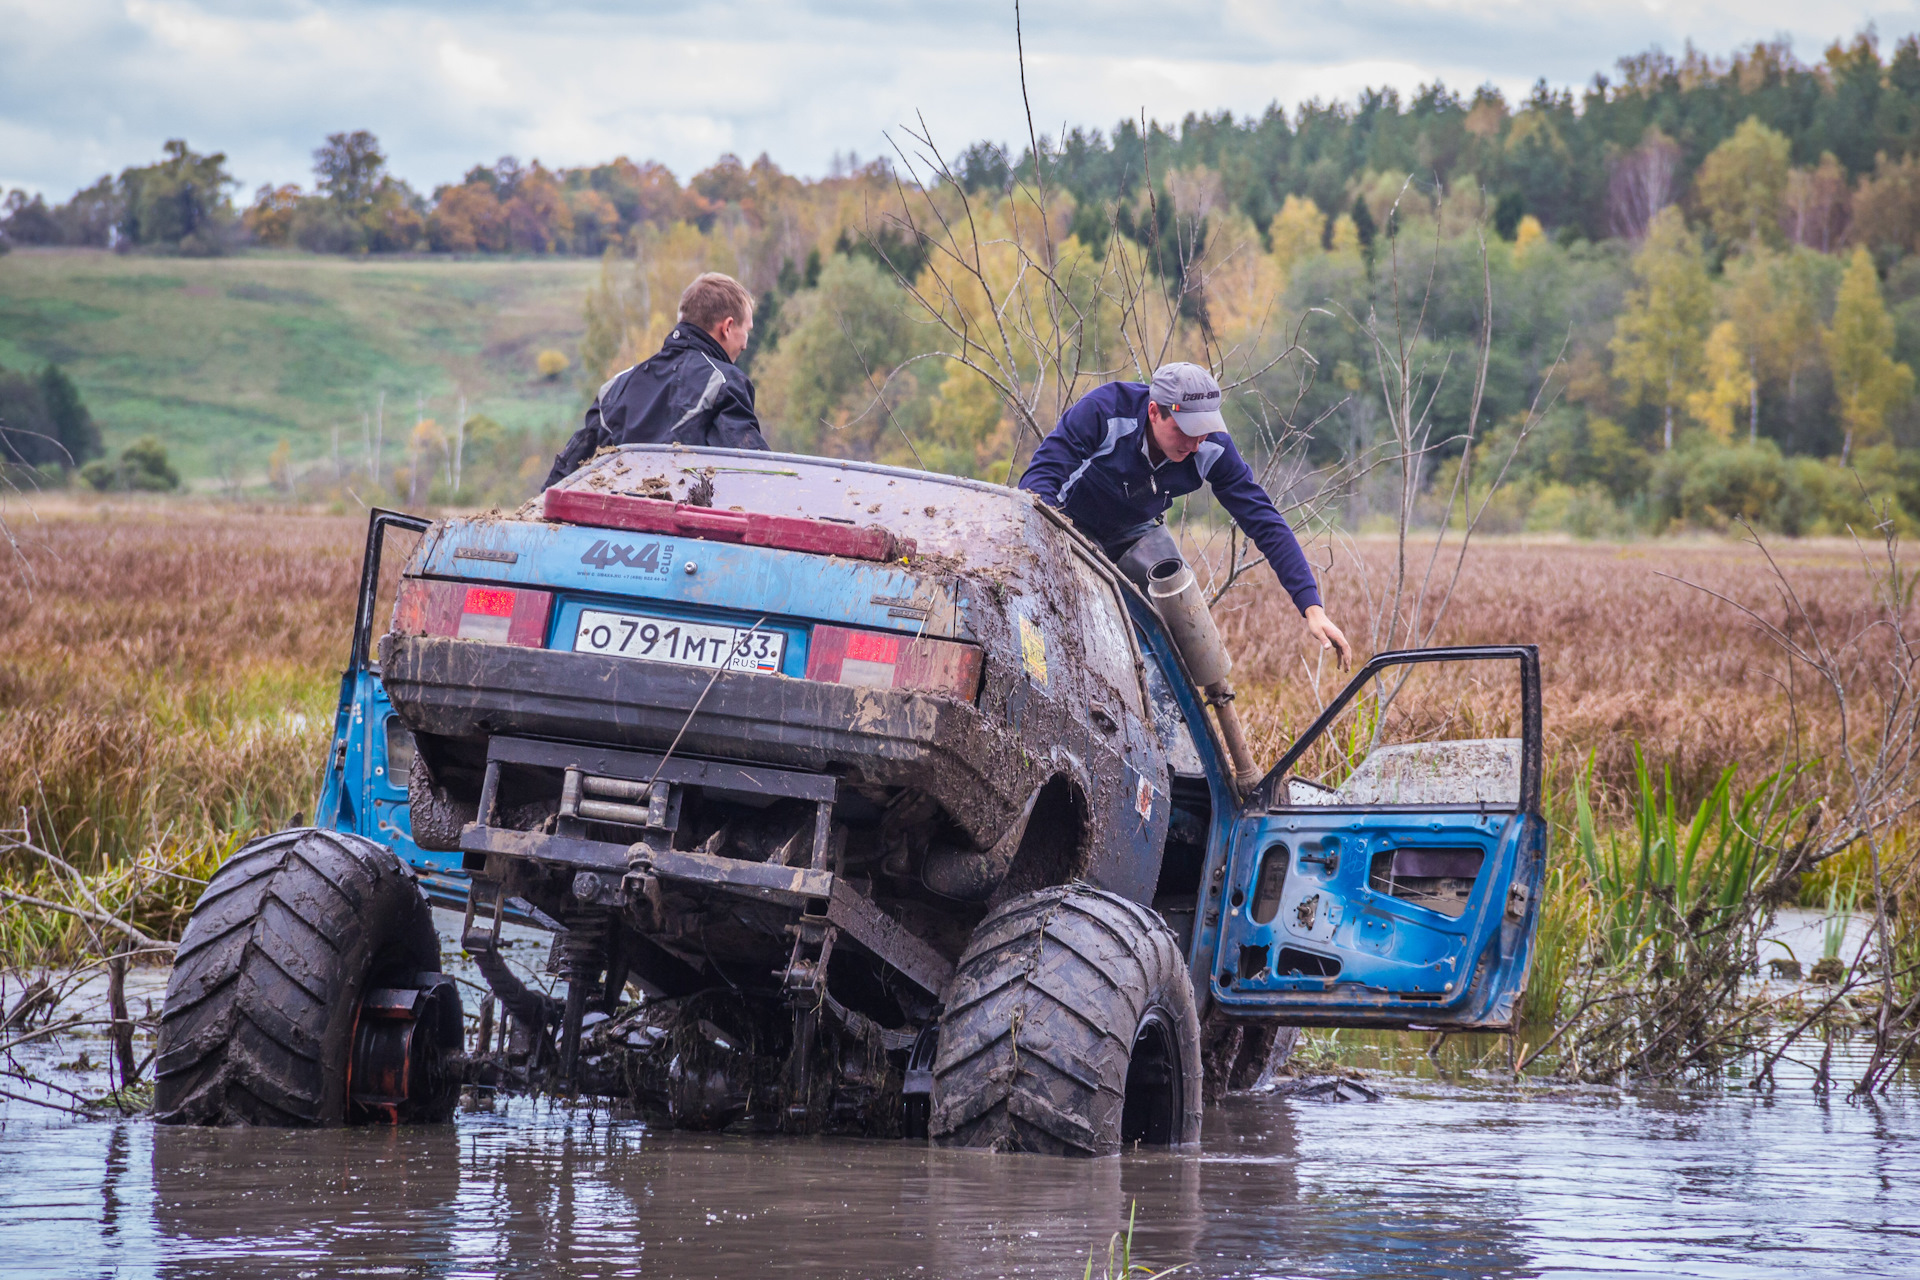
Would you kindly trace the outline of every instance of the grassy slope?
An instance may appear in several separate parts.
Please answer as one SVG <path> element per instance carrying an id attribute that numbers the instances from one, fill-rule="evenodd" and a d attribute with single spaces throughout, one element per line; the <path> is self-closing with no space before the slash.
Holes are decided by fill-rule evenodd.
<path id="1" fill-rule="evenodd" d="M 427 415 L 450 424 L 457 396 L 511 427 L 558 425 L 578 412 L 577 391 L 571 379 L 543 384 L 532 371 L 536 352 L 552 346 L 573 356 L 584 329 L 582 302 L 599 264 L 575 259 L 453 261 L 438 259 L 364 261 L 283 253 L 254 253 L 214 260 L 160 259 L 82 250 L 39 250 L 0 256 L 0 366 L 28 370 L 51 358 L 70 370 L 112 447 L 149 432 L 161 437 L 188 479 L 257 479 L 278 441 L 288 439 L 298 460 L 325 456 L 338 427 L 341 451 L 361 449 L 362 415 L 386 392 L 386 456 L 398 460 L 420 395 Z"/>

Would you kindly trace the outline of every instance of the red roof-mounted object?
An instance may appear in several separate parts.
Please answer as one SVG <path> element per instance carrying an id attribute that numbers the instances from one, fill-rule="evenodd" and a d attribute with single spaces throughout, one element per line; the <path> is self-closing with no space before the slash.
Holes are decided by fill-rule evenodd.
<path id="1" fill-rule="evenodd" d="M 549 520 L 613 529 L 667 534 L 884 562 L 911 556 L 916 544 L 878 527 L 859 527 L 815 519 L 723 510 L 628 495 L 608 494 L 555 488 L 545 491 L 544 516 Z"/>

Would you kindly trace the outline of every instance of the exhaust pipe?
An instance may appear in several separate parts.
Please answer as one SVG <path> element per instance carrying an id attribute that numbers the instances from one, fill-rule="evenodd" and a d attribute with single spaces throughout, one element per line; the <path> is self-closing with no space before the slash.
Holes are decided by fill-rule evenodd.
<path id="1" fill-rule="evenodd" d="M 1193 679 L 1205 692 L 1229 752 L 1238 788 L 1245 794 L 1264 776 L 1254 760 L 1233 704 L 1234 692 L 1228 678 L 1232 664 L 1191 567 L 1186 564 L 1171 536 L 1162 527 L 1145 536 L 1120 560 L 1118 567 L 1130 579 L 1143 588 L 1163 620 Z"/>

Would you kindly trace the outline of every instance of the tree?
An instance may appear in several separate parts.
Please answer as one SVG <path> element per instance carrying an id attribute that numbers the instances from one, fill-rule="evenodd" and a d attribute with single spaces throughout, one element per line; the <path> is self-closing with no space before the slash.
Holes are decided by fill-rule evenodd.
<path id="1" fill-rule="evenodd" d="M 257 190 L 254 202 L 242 215 L 242 228 L 254 243 L 269 246 L 286 246 L 292 238 L 295 217 L 303 198 L 299 186 L 286 184 L 279 187 L 264 185 Z"/>
<path id="2" fill-rule="evenodd" d="M 506 215 L 500 203 L 488 186 L 477 181 L 442 190 L 427 226 L 429 245 L 437 252 L 463 253 L 504 251 L 508 244 Z"/>
<path id="3" fill-rule="evenodd" d="M 164 144 L 164 159 L 154 165 L 123 170 L 119 180 L 122 210 L 121 233 L 126 244 L 162 248 L 189 255 L 214 255 L 224 250 L 233 215 L 227 189 L 236 183 L 225 170 L 225 153 L 205 155 L 192 152 L 185 140 L 175 139 Z"/>
<path id="4" fill-rule="evenodd" d="M 1793 169 L 1789 175 L 1781 213 L 1781 227 L 1791 242 L 1823 253 L 1830 252 L 1839 246 L 1848 229 L 1851 216 L 1851 196 L 1846 175 L 1831 151 L 1823 154 L 1818 167 Z"/>
<path id="5" fill-rule="evenodd" d="M 64 459 L 63 466 L 77 467 L 104 453 L 99 429 L 86 408 L 74 383 L 58 365 L 49 363 L 42 371 L 38 380 L 38 390 Z"/>
<path id="6" fill-rule="evenodd" d="M 1649 125 L 1639 146 L 1614 158 L 1609 178 L 1607 201 L 1609 221 L 1613 234 L 1625 239 L 1640 240 L 1648 234 L 1658 214 L 1670 205 L 1674 197 L 1681 153 L 1678 144 L 1655 126 Z"/>
<path id="7" fill-rule="evenodd" d="M 25 375 L 0 369 L 0 463 L 32 467 L 58 466 L 65 461 L 60 451 L 56 430 L 47 411 L 40 389 L 34 380 Z"/>
<path id="8" fill-rule="evenodd" d="M 1283 280 L 1289 277 L 1296 264 L 1319 252 L 1326 219 L 1319 207 L 1309 198 L 1289 194 L 1269 226 L 1268 238 L 1272 253 Z"/>
<path id="9" fill-rule="evenodd" d="M 1696 191 L 1714 233 L 1729 243 L 1778 243 L 1781 237 L 1780 218 L 1788 183 L 1790 140 L 1750 115 L 1737 130 L 1706 157 L 1696 177 Z"/>
<path id="10" fill-rule="evenodd" d="M 1727 267 L 1726 310 L 1746 369 L 1747 409 L 1750 442 L 1757 439 L 1760 389 L 1765 383 L 1791 378 L 1803 333 L 1812 323 L 1810 300 L 1803 291 L 1782 286 L 1780 256 L 1759 249 Z"/>
<path id="11" fill-rule="evenodd" d="M 1849 238 L 1852 244 L 1895 257 L 1913 251 L 1920 242 L 1920 157 L 1892 160 L 1882 153 L 1872 175 L 1862 178 L 1853 200 L 1853 217 Z"/>
<path id="12" fill-rule="evenodd" d="M 1704 350 L 1704 385 L 1687 396 L 1688 413 L 1722 444 L 1730 441 L 1733 430 L 1733 416 L 1736 409 L 1749 406 L 1755 396 L 1755 383 L 1737 326 L 1730 320 L 1720 322 L 1709 335 Z"/>
<path id="13" fill-rule="evenodd" d="M 82 478 L 94 489 L 104 491 L 138 491 L 163 492 L 180 488 L 180 477 L 171 465 L 164 447 L 156 437 L 148 435 L 125 447 L 117 460 L 96 459 L 81 469 Z"/>
<path id="14" fill-rule="evenodd" d="M 60 243 L 61 237 L 58 221 L 42 195 L 36 194 L 30 197 L 24 190 L 16 189 L 7 193 L 0 206 L 0 240 L 21 245 L 47 245 Z"/>
<path id="15" fill-rule="evenodd" d="M 1640 287 L 1628 291 L 1610 345 L 1615 357 L 1614 372 L 1623 384 L 1628 404 L 1654 404 L 1662 409 L 1664 448 L 1672 449 L 1674 410 L 1683 404 L 1699 378 L 1712 302 L 1710 286 L 1699 244 L 1678 209 L 1669 205 L 1653 218 L 1645 243 L 1631 265 Z"/>
<path id="16" fill-rule="evenodd" d="M 1856 249 L 1839 289 L 1832 323 L 1822 335 L 1845 430 L 1841 462 L 1846 465 L 1856 440 L 1863 445 L 1875 442 L 1884 429 L 1887 412 L 1912 396 L 1915 375 L 1909 365 L 1892 359 L 1895 336 L 1893 321 L 1884 303 L 1871 256 L 1864 247 Z"/>
<path id="17" fill-rule="evenodd" d="M 371 204 L 376 193 L 386 178 L 386 158 L 381 151 L 376 137 L 369 131 L 359 130 L 351 133 L 341 132 L 328 135 L 325 144 L 313 152 L 316 189 L 345 210 L 357 213 Z"/>

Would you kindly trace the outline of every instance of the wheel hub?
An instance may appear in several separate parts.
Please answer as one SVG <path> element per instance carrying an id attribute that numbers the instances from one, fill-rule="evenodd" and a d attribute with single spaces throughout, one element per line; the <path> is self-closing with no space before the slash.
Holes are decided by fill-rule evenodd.
<path id="1" fill-rule="evenodd" d="M 447 1059 L 462 1046 L 462 1010 L 456 986 L 446 974 L 416 974 L 416 986 L 370 988 L 361 1001 L 350 1057 L 348 1087 L 352 1118 L 390 1123 L 428 1117 L 443 1109 L 455 1082 Z"/>

